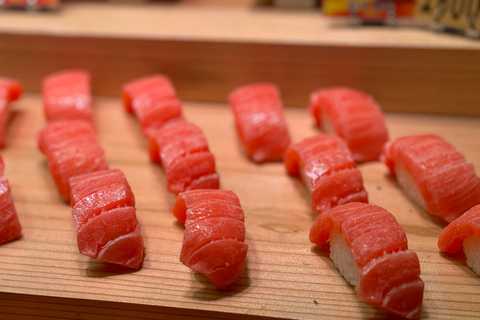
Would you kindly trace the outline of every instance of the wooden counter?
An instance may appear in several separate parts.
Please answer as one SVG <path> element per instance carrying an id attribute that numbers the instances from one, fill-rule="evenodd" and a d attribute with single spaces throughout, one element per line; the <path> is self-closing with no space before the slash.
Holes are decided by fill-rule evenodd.
<path id="1" fill-rule="evenodd" d="M 36 133 L 44 124 L 40 95 L 30 94 L 14 105 L 15 112 L 7 134 L 7 148 L 2 151 L 6 164 L 5 174 L 9 181 L 23 231 L 21 239 L 0 246 L 0 318 L 6 319 L 255 319 L 261 317 L 311 319 L 386 319 L 389 315 L 357 300 L 353 289 L 341 276 L 328 257 L 328 247 L 317 247 L 308 242 L 308 231 L 316 215 L 310 211 L 310 197 L 300 181 L 287 175 L 282 163 L 257 165 L 246 160 L 238 144 L 230 110 L 225 105 L 210 103 L 184 103 L 185 117 L 203 129 L 216 160 L 222 188 L 233 190 L 239 197 L 246 215 L 246 242 L 249 246 L 245 273 L 226 291 L 217 290 L 202 276 L 194 273 L 178 261 L 183 237 L 183 227 L 178 224 L 170 212 L 175 197 L 166 191 L 164 170 L 148 160 L 146 140 L 141 136 L 137 121 L 124 112 L 119 98 L 94 97 L 94 113 L 98 134 L 111 167 L 123 170 L 133 189 L 137 202 L 137 214 L 145 241 L 146 255 L 143 268 L 137 272 L 128 272 L 81 255 L 76 244 L 76 232 L 70 206 L 60 200 L 43 156 L 36 148 Z M 416 251 L 420 260 L 423 279 L 426 283 L 422 319 L 475 319 L 480 313 L 480 279 L 466 265 L 461 255 L 450 256 L 439 253 L 435 242 L 445 224 L 417 207 L 400 191 L 382 163 L 368 163 L 360 166 L 371 203 L 382 206 L 394 214 L 407 234 L 410 249 Z M 411 115 L 390 113 L 386 115 L 391 138 L 407 134 L 433 133 L 441 135 L 463 152 L 480 175 L 480 118 Z M 319 133 L 304 108 L 288 108 L 285 115 L 294 141 Z"/>
<path id="2" fill-rule="evenodd" d="M 118 95 L 120 86 L 126 81 L 138 76 L 158 72 L 166 73 L 172 78 L 181 96 L 186 100 L 225 102 L 227 94 L 236 87 L 249 82 L 270 81 L 279 85 L 286 103 L 293 106 L 305 106 L 311 91 L 325 86 L 348 85 L 369 92 L 377 98 L 384 110 L 408 112 L 466 115 L 480 115 L 480 96 L 477 91 L 480 80 L 480 42 L 454 35 L 434 33 L 410 22 L 397 28 L 374 26 L 360 28 L 350 27 L 345 21 L 326 18 L 315 11 L 292 11 L 250 7 L 204 7 L 189 5 L 131 4 L 79 3 L 67 2 L 59 12 L 51 13 L 0 11 L 0 69 L 3 75 L 21 79 L 28 91 L 38 91 L 43 77 L 50 72 L 65 68 L 82 67 L 91 71 L 94 79 L 94 93 L 102 95 Z"/>

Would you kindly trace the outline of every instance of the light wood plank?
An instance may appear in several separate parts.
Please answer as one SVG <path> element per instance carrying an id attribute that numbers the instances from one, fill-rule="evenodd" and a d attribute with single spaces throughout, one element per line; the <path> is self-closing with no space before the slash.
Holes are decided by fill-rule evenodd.
<path id="1" fill-rule="evenodd" d="M 9 180 L 23 230 L 22 239 L 0 246 L 0 317 L 8 315 L 8 319 L 45 319 L 51 317 L 75 319 L 81 316 L 87 319 L 149 319 L 153 318 L 182 319 L 194 316 L 200 318 L 236 319 L 263 317 L 282 317 L 304 319 L 381 319 L 389 315 L 357 300 L 354 291 L 337 271 L 328 256 L 328 248 L 312 246 L 308 241 L 309 229 L 316 215 L 309 209 L 310 197 L 300 181 L 287 175 L 281 163 L 255 165 L 245 158 L 237 140 L 231 112 L 225 105 L 210 103 L 184 103 L 185 117 L 202 128 L 216 159 L 223 189 L 233 190 L 239 197 L 246 215 L 246 241 L 249 246 L 245 273 L 226 291 L 216 290 L 203 276 L 195 274 L 178 261 L 184 230 L 170 213 L 175 197 L 166 192 L 164 170 L 148 160 L 146 140 L 141 136 L 137 120 L 125 113 L 119 98 L 94 97 L 94 110 L 97 132 L 112 168 L 123 169 L 137 198 L 137 217 L 141 225 L 147 250 L 143 269 L 131 273 L 78 254 L 75 228 L 69 205 L 59 199 L 44 158 L 36 148 L 36 133 L 44 124 L 40 96 L 30 93 L 13 105 L 14 115 L 7 134 L 8 147 L 2 151 L 6 165 L 5 174 Z M 442 319 L 474 319 L 480 312 L 480 279 L 466 265 L 461 256 L 448 256 L 440 254 L 435 242 L 444 224 L 417 207 L 400 191 L 382 163 L 368 163 L 360 166 L 371 202 L 384 207 L 395 215 L 407 234 L 410 248 L 418 253 L 426 285 L 423 318 Z M 436 116 L 418 116 L 390 113 L 386 119 L 392 138 L 407 134 L 433 133 L 443 136 L 465 154 L 480 175 L 480 118 Z M 289 108 L 285 113 L 294 142 L 319 132 L 305 109 Z"/>
<path id="2" fill-rule="evenodd" d="M 351 86 L 372 94 L 387 111 L 480 116 L 478 85 L 480 81 L 480 42 L 449 34 L 437 34 L 410 24 L 397 28 L 375 27 L 353 28 L 341 20 L 334 20 L 321 16 L 318 12 L 232 7 L 208 7 L 181 5 L 78 3 L 65 3 L 61 11 L 50 14 L 0 11 L 0 64 L 2 75 L 19 78 L 28 91 L 39 91 L 41 80 L 47 73 L 66 68 L 82 67 L 91 71 L 94 77 L 93 90 L 98 95 L 117 95 L 122 84 L 136 77 L 158 72 L 169 74 L 183 100 L 225 102 L 230 91 L 243 84 L 260 81 L 271 81 L 280 87 L 286 106 L 305 106 L 312 91 L 319 88 L 338 85 Z"/>

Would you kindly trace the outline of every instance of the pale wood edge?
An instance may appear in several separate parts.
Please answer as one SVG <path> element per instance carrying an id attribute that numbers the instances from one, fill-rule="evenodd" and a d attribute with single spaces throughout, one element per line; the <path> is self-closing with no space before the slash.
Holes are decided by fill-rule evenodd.
<path id="1" fill-rule="evenodd" d="M 224 102 L 229 92 L 240 85 L 261 81 L 271 81 L 280 87 L 285 105 L 306 107 L 311 91 L 330 86 L 350 86 L 371 93 L 386 111 L 480 116 L 480 96 L 477 89 L 480 72 L 480 50 L 474 50 L 365 47 L 223 42 L 73 37 L 0 33 L 0 61 L 2 75 L 19 79 L 27 91 L 39 91 L 42 79 L 46 74 L 61 69 L 78 67 L 88 69 L 92 73 L 94 94 L 119 96 L 122 84 L 136 77 L 159 72 L 170 75 L 182 100 Z"/>
<path id="2" fill-rule="evenodd" d="M 60 318 L 65 319 L 94 318 L 99 320 L 116 318 L 114 319 L 167 319 L 171 320 L 192 319 L 238 319 L 261 320 L 278 319 L 280 318 L 263 316 L 210 311 L 195 309 L 189 309 L 164 306 L 156 306 L 116 302 L 66 298 L 12 293 L 0 293 L 0 318 L 7 317 L 9 319 L 44 319 Z"/>

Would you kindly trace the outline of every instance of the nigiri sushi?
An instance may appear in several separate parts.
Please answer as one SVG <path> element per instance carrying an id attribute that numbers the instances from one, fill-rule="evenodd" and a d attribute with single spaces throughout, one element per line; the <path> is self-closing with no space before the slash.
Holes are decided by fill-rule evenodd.
<path id="1" fill-rule="evenodd" d="M 384 209 L 377 206 L 360 203 L 349 203 L 327 211 L 317 217 L 310 231 L 310 241 L 318 245 L 322 245 L 330 241 L 330 256 L 342 275 L 354 286 L 359 299 L 372 305 L 408 319 L 415 319 L 420 316 L 423 298 L 424 284 L 420 277 L 420 265 L 416 253 L 408 250 L 407 239 L 405 233 L 399 225 L 393 215 Z"/>
<path id="2" fill-rule="evenodd" d="M 2 244 L 13 240 L 18 237 L 21 232 L 21 227 L 13 201 L 10 193 L 10 189 L 7 178 L 3 174 L 4 168 L 3 159 L 0 154 L 0 244 Z"/>
<path id="3" fill-rule="evenodd" d="M 143 260 L 145 250 L 140 228 L 136 217 L 135 200 L 130 187 L 123 173 L 119 170 L 107 170 L 71 177 L 70 183 L 73 214 L 77 230 L 77 240 L 79 251 L 83 254 L 102 261 L 116 264 L 135 269 L 139 268 Z"/>
<path id="4" fill-rule="evenodd" d="M 440 217 L 450 223 L 473 206 L 480 203 L 480 179 L 475 173 L 473 165 L 467 162 L 465 156 L 442 138 L 434 135 L 420 135 L 398 138 L 387 143 L 384 148 L 382 159 L 405 193 L 421 207 L 430 213 Z"/>
<path id="5" fill-rule="evenodd" d="M 352 153 L 355 161 L 357 162 L 378 161 L 382 152 L 382 147 L 388 140 L 388 133 L 383 115 L 379 106 L 372 97 L 362 92 L 352 89 L 344 87 L 334 87 L 315 91 L 311 94 L 309 109 L 316 122 L 326 133 L 338 135 L 347 142 L 348 147 Z"/>
<path id="6" fill-rule="evenodd" d="M 154 132 L 159 129 L 167 122 L 173 119 L 182 118 L 182 113 L 181 104 L 177 97 L 176 92 L 169 78 L 164 75 L 159 74 L 148 76 L 132 80 L 123 86 L 122 93 L 125 109 L 130 113 L 134 113 L 139 120 L 144 135 L 148 137 Z"/>
<path id="7" fill-rule="evenodd" d="M 259 163 L 271 161 L 281 161 L 288 146 L 291 140 L 284 117 L 283 107 L 278 89 L 273 84 L 265 83 L 260 83 L 241 87 L 232 92 L 229 96 L 229 102 L 235 117 L 236 128 L 244 149 L 248 157 L 255 162 Z"/>
<path id="8" fill-rule="evenodd" d="M 441 233 L 438 240 L 438 246 L 440 250 L 453 254 L 461 249 L 463 244 L 463 250 L 466 257 L 466 263 L 476 274 L 480 276 L 480 205 L 476 205 L 459 217 L 450 223 Z"/>
<path id="9" fill-rule="evenodd" d="M 91 104 L 90 81 L 90 75 L 86 70 L 74 69 L 72 70 L 63 70 L 49 75 L 44 78 L 42 86 L 42 90 L 44 105 L 44 110 L 46 118 L 49 122 L 63 120 L 84 120 L 93 123 Z"/>
<path id="10" fill-rule="evenodd" d="M 68 200 L 70 199 L 70 194 L 69 179 L 74 176 L 102 170 L 108 169 L 104 154 L 91 123 L 81 120 L 67 120 L 53 122 L 49 124 L 38 133 L 38 145 L 41 152 L 46 156 L 50 171 L 61 196 Z"/>
<path id="11" fill-rule="evenodd" d="M 156 162 L 162 163 L 165 169 L 167 178 L 167 189 L 171 192 L 177 194 L 184 191 L 196 189 L 219 189 L 219 176 L 215 168 L 215 160 L 213 155 L 209 150 L 206 140 L 201 129 L 195 125 L 181 120 L 169 122 L 161 129 L 152 134 L 149 141 L 149 148 L 151 159 Z"/>
<path id="12" fill-rule="evenodd" d="M 185 224 L 184 240 L 179 260 L 185 265 L 193 270 L 204 274 L 217 288 L 225 288 L 244 272 L 244 262 L 248 249 L 248 245 L 244 243 L 245 237 L 244 214 L 238 198 L 233 192 L 220 190 L 191 190 L 179 194 L 173 208 L 173 214 L 177 219 Z"/>
<path id="13" fill-rule="evenodd" d="M 284 162 L 288 173 L 295 176 L 301 175 L 305 183 L 311 194 L 312 210 L 318 213 L 328 210 L 336 206 L 350 202 L 368 202 L 368 195 L 363 185 L 363 179 L 361 173 L 357 168 L 351 154 L 343 140 L 336 136 L 332 135 L 318 135 L 291 145 L 286 152 Z"/>
<path id="14" fill-rule="evenodd" d="M 6 143 L 5 138 L 5 128 L 7 120 L 7 115 L 8 107 L 9 103 L 16 100 L 20 98 L 23 90 L 21 85 L 19 82 L 12 79 L 0 77 L 0 148 L 4 147 Z"/>

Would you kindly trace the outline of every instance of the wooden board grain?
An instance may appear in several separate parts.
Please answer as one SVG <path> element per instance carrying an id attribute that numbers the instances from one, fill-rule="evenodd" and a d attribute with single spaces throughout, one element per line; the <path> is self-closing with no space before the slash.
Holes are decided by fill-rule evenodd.
<path id="1" fill-rule="evenodd" d="M 2 75 L 21 79 L 28 91 L 39 91 L 41 80 L 46 74 L 60 69 L 78 67 L 89 69 L 96 80 L 92 89 L 99 95 L 118 95 L 120 86 L 130 79 L 147 74 L 159 72 L 168 74 L 185 100 L 225 102 L 229 92 L 236 87 L 250 82 L 271 81 L 279 86 L 286 103 L 293 106 L 305 106 L 312 91 L 319 88 L 338 85 L 351 86 L 371 93 L 387 111 L 480 116 L 480 97 L 477 86 L 480 81 L 480 42 L 449 34 L 434 33 L 411 24 L 395 28 L 376 26 L 353 28 L 344 21 L 322 16 L 316 11 L 296 11 L 248 8 L 202 7 L 184 5 L 110 4 L 88 3 L 66 3 L 60 12 L 49 14 L 0 11 L 0 68 Z"/>
<path id="2" fill-rule="evenodd" d="M 328 247 L 315 247 L 308 242 L 308 231 L 316 215 L 311 212 L 309 195 L 300 181 L 287 175 L 281 163 L 256 165 L 245 158 L 238 144 L 230 110 L 225 105 L 209 103 L 184 103 L 185 117 L 200 126 L 204 131 L 217 162 L 222 188 L 232 190 L 239 196 L 246 215 L 246 242 L 249 246 L 245 273 L 226 291 L 217 290 L 202 276 L 194 273 L 178 261 L 183 235 L 183 227 L 178 224 L 170 212 L 175 197 L 166 192 L 164 170 L 148 160 L 146 140 L 141 136 L 137 121 L 124 112 L 119 98 L 94 97 L 94 112 L 97 131 L 111 167 L 123 170 L 133 189 L 137 202 L 137 214 L 145 240 L 146 254 L 143 268 L 136 272 L 128 272 L 117 267 L 99 262 L 78 253 L 75 228 L 70 206 L 59 199 L 44 158 L 36 148 L 36 133 L 44 124 L 40 95 L 29 94 L 13 106 L 14 113 L 7 135 L 8 147 L 2 151 L 6 166 L 5 174 L 9 180 L 23 231 L 19 240 L 0 246 L 0 319 L 45 319 L 49 318 L 82 319 L 180 319 L 191 318 L 238 319 L 264 317 L 310 319 L 375 319 L 388 318 L 388 314 L 357 300 L 354 291 L 337 271 L 328 256 Z M 440 254 L 435 242 L 445 224 L 416 207 L 400 190 L 380 162 L 360 165 L 371 202 L 384 207 L 393 213 L 407 233 L 410 248 L 418 253 L 425 283 L 424 319 L 476 318 L 480 312 L 480 279 L 466 265 L 461 255 L 451 256 Z M 387 123 L 392 137 L 408 134 L 435 133 L 443 136 L 465 154 L 480 175 L 480 118 L 387 114 Z M 286 109 L 286 117 L 294 142 L 318 133 L 305 109 Z"/>

